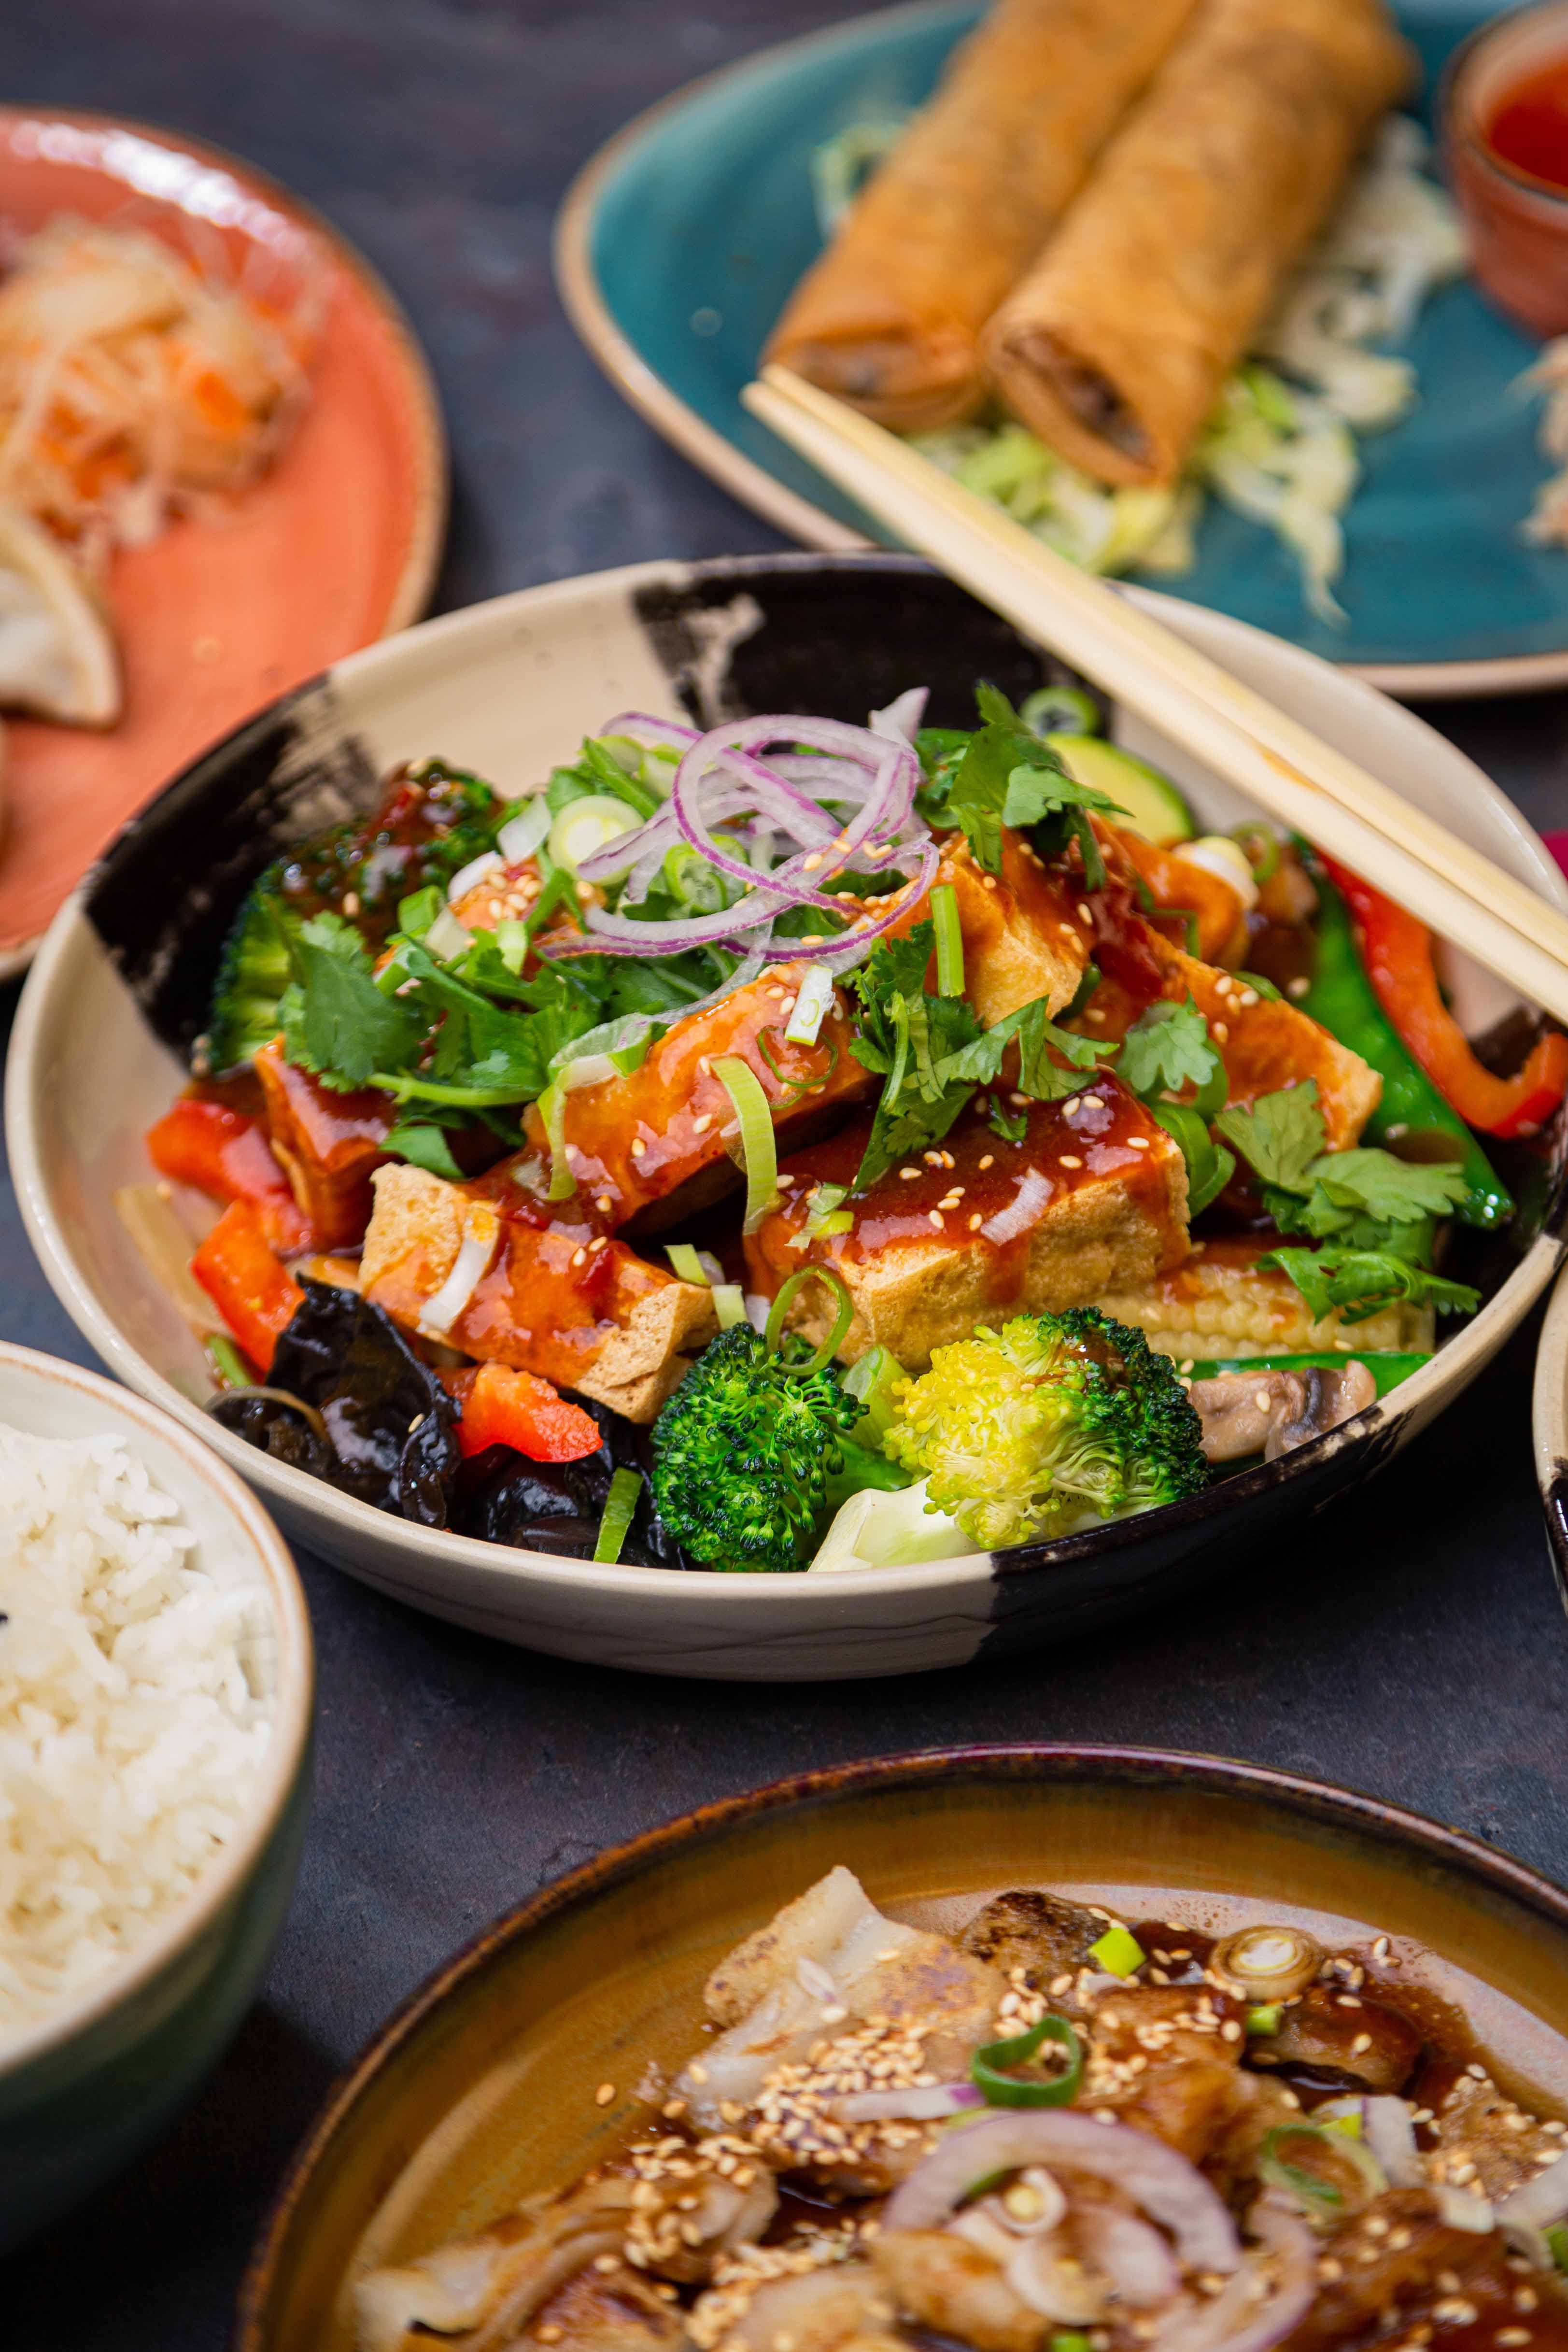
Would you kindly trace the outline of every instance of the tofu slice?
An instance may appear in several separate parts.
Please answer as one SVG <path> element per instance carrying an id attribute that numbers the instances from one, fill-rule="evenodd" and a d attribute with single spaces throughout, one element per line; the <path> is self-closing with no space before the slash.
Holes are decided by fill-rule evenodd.
<path id="1" fill-rule="evenodd" d="M 528 1370 L 613 1408 L 633 1423 L 651 1423 L 682 1376 L 689 1355 L 714 1336 L 716 1327 L 710 1290 L 685 1283 L 644 1262 L 623 1244 L 608 1237 L 571 1202 L 551 1206 L 488 1178 L 483 1186 L 461 1187 L 409 1165 L 387 1164 L 374 1177 L 375 1202 L 361 1259 L 361 1291 L 404 1328 L 418 1331 L 423 1311 L 452 1272 L 465 1237 L 478 1218 L 495 1216 L 500 1231 L 489 1265 L 444 1338 L 468 1356 Z"/>
<path id="2" fill-rule="evenodd" d="M 1051 1016 L 1070 1003 L 1078 991 L 1090 954 L 1089 931 L 1077 917 L 1073 899 L 1022 835 L 1004 828 L 1000 876 L 989 876 L 976 865 L 964 837 L 952 835 L 943 852 L 936 886 L 949 885 L 955 891 L 964 949 L 966 992 L 984 1027 L 1044 995 Z M 904 933 L 931 913 L 928 898 L 918 900 L 894 930 Z"/>
<path id="3" fill-rule="evenodd" d="M 270 1140 L 301 1210 L 310 1218 L 319 1247 L 329 1250 L 358 1244 L 371 1213 L 371 1176 L 385 1162 L 384 1142 L 399 1115 L 389 1096 L 371 1089 L 347 1094 L 328 1089 L 317 1077 L 286 1062 L 280 1037 L 256 1055 L 254 1066 L 265 1094 Z"/>
<path id="4" fill-rule="evenodd" d="M 999 1139 L 975 1107 L 964 1113 L 939 1151 L 924 1154 L 910 1175 L 896 1168 L 845 1207 L 854 1221 L 850 1231 L 803 1242 L 812 1193 L 818 1181 L 849 1184 L 863 1150 L 869 1124 L 862 1118 L 780 1172 L 780 1204 L 746 1244 L 749 1287 L 771 1297 L 801 1265 L 831 1264 L 848 1285 L 856 1312 L 841 1353 L 852 1361 L 873 1344 L 884 1345 L 912 1371 L 927 1368 L 933 1349 L 968 1337 L 975 1328 L 1020 1312 L 1052 1311 L 1092 1302 L 1103 1291 L 1144 1283 L 1181 1262 L 1188 1250 L 1186 1161 L 1173 1139 L 1114 1078 L 1098 1076 L 1071 1103 L 1028 1104 L 1026 1136 L 1016 1145 Z M 825 1286 L 812 1284 L 798 1294 L 798 1328 L 820 1341 L 832 1319 Z"/>

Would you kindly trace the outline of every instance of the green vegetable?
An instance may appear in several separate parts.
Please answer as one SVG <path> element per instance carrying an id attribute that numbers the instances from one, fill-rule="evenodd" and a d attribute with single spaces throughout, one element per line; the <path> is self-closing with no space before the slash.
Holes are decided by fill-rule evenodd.
<path id="1" fill-rule="evenodd" d="M 937 992 L 946 997 L 962 997 L 965 986 L 964 951 L 956 890 L 951 884 L 940 884 L 931 891 L 930 899 L 935 932 Z"/>
<path id="2" fill-rule="evenodd" d="M 971 2060 L 970 2078 L 991 2105 L 1022 2108 L 1070 2105 L 1082 2082 L 1085 2056 L 1078 2036 L 1068 2020 L 1049 2014 L 1026 2032 L 980 2046 Z M 1032 2060 L 1048 2041 L 1065 2053 L 1066 2066 L 1049 2078 L 1021 2077 L 1013 2071 Z"/>
<path id="3" fill-rule="evenodd" d="M 205 1058 L 212 1070 L 223 1071 L 250 1061 L 278 1034 L 278 1004 L 292 973 L 284 924 L 288 919 L 276 894 L 284 870 L 280 860 L 264 874 L 247 896 L 224 945 L 207 1021 Z"/>
<path id="4" fill-rule="evenodd" d="M 925 919 L 903 939 L 879 941 L 868 958 L 848 977 L 858 1007 L 850 1051 L 862 1066 L 885 1078 L 868 1141 L 852 1189 L 864 1191 L 891 1167 L 940 1140 L 958 1117 L 972 1092 L 972 1082 L 944 1076 L 942 1066 L 949 1055 L 980 1037 L 978 1021 L 964 998 L 927 994 L 923 984 L 935 945 L 935 924 Z"/>
<path id="5" fill-rule="evenodd" d="M 564 1133 L 565 1093 L 558 1078 L 549 1084 L 538 1097 L 538 1108 L 551 1153 L 551 1176 L 546 1197 L 552 1203 L 571 1198 L 576 1192 L 576 1181 L 570 1165 Z"/>
<path id="6" fill-rule="evenodd" d="M 880 1445 L 896 1411 L 894 1391 L 909 1376 L 889 1349 L 878 1344 L 867 1351 L 843 1376 L 843 1388 L 861 1406 L 862 1417 L 854 1429 L 857 1441 Z"/>
<path id="7" fill-rule="evenodd" d="M 296 1065 L 320 1073 L 339 1087 L 352 1090 L 371 1085 L 380 1070 L 395 1070 L 420 1041 L 419 1015 L 398 997 L 383 991 L 373 973 L 371 953 L 360 933 L 340 917 L 329 912 L 308 919 L 287 944 L 294 977 L 279 1006 L 287 1058 Z"/>
<path id="8" fill-rule="evenodd" d="M 832 1267 L 812 1265 L 789 1276 L 775 1297 L 768 1318 L 763 1339 L 770 1357 L 778 1358 L 789 1309 L 801 1287 L 812 1278 L 821 1281 L 834 1294 L 835 1312 L 828 1335 L 805 1364 L 783 1364 L 782 1370 L 791 1378 L 810 1378 L 831 1363 L 848 1331 L 853 1317 L 853 1302 L 842 1276 Z"/>
<path id="9" fill-rule="evenodd" d="M 1249 2007 L 1246 2012 L 1245 2025 L 1248 2035 L 1270 2036 L 1279 2033 L 1282 2013 L 1281 2005 L 1277 2004 L 1255 2004 Z"/>
<path id="10" fill-rule="evenodd" d="M 1301 1008 L 1380 1073 L 1383 1095 L 1365 1131 L 1375 1141 L 1385 1139 L 1394 1128 L 1406 1133 L 1437 1134 L 1451 1139 L 1467 1187 L 1454 1201 L 1454 1212 L 1465 1223 L 1489 1228 L 1506 1223 L 1515 1206 L 1472 1134 L 1419 1066 L 1385 1013 L 1362 961 L 1344 898 L 1314 861 L 1312 871 L 1320 904 L 1315 920 L 1316 962 L 1311 987 L 1299 1001 Z"/>
<path id="11" fill-rule="evenodd" d="M 1114 1064 L 1119 1078 L 1147 1102 L 1166 1093 L 1177 1097 L 1188 1084 L 1197 1089 L 1189 1106 L 1207 1123 L 1223 1108 L 1228 1085 L 1223 1058 L 1211 1040 L 1207 1022 L 1189 994 L 1184 1004 L 1166 1000 L 1153 1004 L 1129 1027 Z"/>
<path id="12" fill-rule="evenodd" d="M 739 1127 L 742 1160 L 747 1181 L 743 1231 L 750 1234 L 778 1202 L 777 1148 L 770 1107 L 759 1079 L 747 1063 L 737 1056 L 727 1056 L 713 1063 L 713 1071 L 729 1096 Z"/>
<path id="13" fill-rule="evenodd" d="M 1293 2196 L 1303 2208 L 1327 2220 L 1338 2219 L 1345 2204 L 1345 2188 L 1302 2162 L 1293 2162 L 1282 2152 L 1287 2144 L 1298 2147 L 1303 2158 L 1314 2157 L 1339 2170 L 1342 2180 L 1368 2195 L 1376 2195 L 1387 2187 L 1386 2178 L 1373 2154 L 1360 2140 L 1327 2126 L 1303 2121 L 1277 2126 L 1267 2135 L 1257 2168 L 1263 2181 Z"/>
<path id="14" fill-rule="evenodd" d="M 1326 1247 L 1316 1251 L 1285 1246 L 1259 1259 L 1260 1268 L 1276 1267 L 1286 1274 L 1301 1294 L 1315 1319 L 1338 1309 L 1347 1326 L 1364 1320 L 1391 1306 L 1402 1302 L 1456 1314 L 1472 1314 L 1479 1305 L 1479 1295 L 1474 1288 L 1445 1278 L 1391 1252 Z"/>
<path id="15" fill-rule="evenodd" d="M 655 1501 L 669 1533 L 695 1558 L 722 1570 L 779 1572 L 800 1569 L 814 1549 L 816 1522 L 827 1507 L 829 1479 L 845 1467 L 844 1442 L 860 1418 L 860 1408 L 828 1366 L 800 1376 L 809 1350 L 792 1339 L 775 1356 L 748 1324 L 721 1333 L 696 1360 L 653 1425 L 652 1484 Z"/>
<path id="16" fill-rule="evenodd" d="M 400 1120 L 386 1136 L 384 1148 L 389 1154 L 453 1182 L 464 1181 L 464 1172 L 455 1158 L 442 1126 L 429 1120 Z"/>
<path id="17" fill-rule="evenodd" d="M 702 1265 L 695 1246 L 686 1243 L 665 1244 L 665 1254 L 677 1278 L 689 1284 L 709 1287 L 707 1274 Z"/>
<path id="18" fill-rule="evenodd" d="M 246 1389 L 253 1385 L 256 1376 L 246 1365 L 238 1347 L 226 1334 L 209 1333 L 204 1343 L 204 1351 L 215 1375 L 225 1389 Z"/>
<path id="19" fill-rule="evenodd" d="M 1187 1167 L 1189 1220 L 1211 1204 L 1228 1183 L 1236 1167 L 1232 1153 L 1216 1145 L 1204 1119 L 1189 1106 L 1157 1101 L 1147 1106 L 1155 1120 L 1170 1133 L 1182 1150 Z"/>
<path id="20" fill-rule="evenodd" d="M 970 1339 L 935 1350 L 931 1370 L 901 1393 L 883 1449 L 915 1477 L 928 1476 L 930 1504 L 954 1517 L 970 1539 L 991 1549 L 1062 1534 L 1089 1518 L 1124 1517 L 1197 1492 L 1207 1483 L 1200 1425 L 1169 1359 L 1151 1353 L 1143 1333 L 1086 1308 L 1012 1319 L 998 1332 L 980 1328 Z"/>
<path id="21" fill-rule="evenodd" d="M 618 1560 L 639 1501 L 643 1485 L 642 1474 L 624 1466 L 613 1471 L 605 1501 L 592 1556 L 595 1562 L 611 1563 Z"/>
<path id="22" fill-rule="evenodd" d="M 743 1290 L 740 1285 L 725 1283 L 713 1285 L 713 1301 L 716 1319 L 721 1332 L 731 1329 L 747 1320 Z"/>
<path id="23" fill-rule="evenodd" d="M 1560 2272 L 1568 2273 L 1568 2224 L 1559 2222 L 1544 2231 L 1544 2238 L 1555 2265 Z"/>
<path id="24" fill-rule="evenodd" d="M 1089 810 L 1106 812 L 1118 807 L 1105 793 L 1074 778 L 1057 751 L 1025 726 L 1005 696 L 993 687 L 982 684 L 976 691 L 982 724 L 971 738 L 946 791 L 946 815 L 962 827 L 977 864 L 993 874 L 1000 871 L 1002 826 L 1037 830 L 1036 845 L 1043 855 L 1058 855 L 1071 838 L 1077 838 L 1089 887 L 1097 888 L 1104 880 L 1104 867 L 1088 820 Z"/>
<path id="25" fill-rule="evenodd" d="M 1146 1956 L 1129 1930 L 1119 1923 L 1112 1926 L 1090 1948 L 1090 1956 L 1104 1971 L 1124 1978 L 1131 1978 L 1145 1962 Z"/>
<path id="26" fill-rule="evenodd" d="M 841 1440 L 843 1461 L 841 1469 L 827 1475 L 825 1510 L 830 1519 L 853 1496 L 869 1489 L 885 1493 L 901 1492 L 912 1483 L 904 1473 L 884 1456 L 875 1440 L 866 1444 L 852 1434 Z"/>
<path id="27" fill-rule="evenodd" d="M 591 793 L 577 798 L 557 816 L 547 841 L 548 855 L 557 865 L 575 871 L 584 860 L 623 834 L 631 834 L 643 821 L 636 810 L 616 794 Z"/>
<path id="28" fill-rule="evenodd" d="M 1020 722 L 1045 740 L 1061 734 L 1076 738 L 1098 736 L 1102 723 L 1102 712 L 1094 698 L 1086 691 L 1063 686 L 1048 686 L 1030 694 L 1019 707 Z"/>
<path id="29" fill-rule="evenodd" d="M 1183 795 L 1170 779 L 1145 761 L 1097 737 L 1061 731 L 1046 737 L 1047 743 L 1059 756 L 1080 786 L 1091 787 L 1118 809 L 1124 828 L 1161 847 L 1168 847 L 1195 836 L 1197 823 Z"/>
<path id="30" fill-rule="evenodd" d="M 1052 2332 L 1049 2341 L 1049 2352 L 1092 2352 L 1090 2338 L 1081 2331 L 1070 2330 L 1057 2330 Z"/>
<path id="31" fill-rule="evenodd" d="M 1184 1361 L 1183 1376 L 1195 1381 L 1211 1379 L 1230 1372 L 1283 1370 L 1340 1370 L 1353 1361 L 1364 1365 L 1373 1376 L 1380 1398 L 1432 1361 L 1429 1354 L 1392 1350 L 1288 1353 Z"/>

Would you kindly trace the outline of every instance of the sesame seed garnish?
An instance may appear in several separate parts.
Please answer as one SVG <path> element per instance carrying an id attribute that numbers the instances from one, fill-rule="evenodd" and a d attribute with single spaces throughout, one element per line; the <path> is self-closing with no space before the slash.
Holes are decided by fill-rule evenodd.
<path id="1" fill-rule="evenodd" d="M 1211 1024 L 1212 1034 L 1215 1039 L 1222 1045 L 1228 1042 L 1229 1033 L 1228 1024 L 1220 1020 Z"/>
<path id="2" fill-rule="evenodd" d="M 906 1166 L 900 1168 L 899 1174 L 902 1181 L 917 1181 L 922 1171 L 917 1166 Z"/>
<path id="3" fill-rule="evenodd" d="M 580 1266 L 585 1261 L 587 1254 L 586 1247 L 580 1246 L 572 1253 L 570 1262 L 570 1266 L 574 1268 Z"/>
<path id="4" fill-rule="evenodd" d="M 1354 2036 L 1351 2044 L 1352 2054 L 1359 2054 L 1371 2047 L 1373 2038 L 1370 2033 L 1363 2032 Z"/>
<path id="5" fill-rule="evenodd" d="M 939 1232 L 944 1229 L 944 1222 L 942 1214 L 938 1210 L 934 1209 L 927 1212 L 928 1220 L 934 1228 Z"/>
<path id="6" fill-rule="evenodd" d="M 693 1122 L 694 1132 L 700 1135 L 706 1132 L 713 1123 L 713 1113 L 702 1113 Z"/>
<path id="7" fill-rule="evenodd" d="M 993 1153 L 988 1152 L 981 1157 L 977 1164 L 981 1172 L 989 1169 L 995 1164 L 995 1157 Z"/>
<path id="8" fill-rule="evenodd" d="M 614 2084 L 609 2080 L 600 2084 L 594 2095 L 595 2104 L 601 2107 L 608 2106 L 615 2099 L 616 2092 Z"/>
<path id="9" fill-rule="evenodd" d="M 1140 1150 L 1146 1150 L 1151 1147 L 1147 1138 L 1134 1137 L 1128 1139 L 1129 1148 Z"/>
<path id="10" fill-rule="evenodd" d="M 600 1213 L 607 1216 L 612 1213 L 613 1204 L 611 1197 L 607 1194 L 601 1194 L 597 1197 L 595 1204 Z"/>
<path id="11" fill-rule="evenodd" d="M 647 1146 L 642 1138 L 632 1138 L 630 1148 L 631 1155 L 633 1159 L 640 1159 L 645 1156 Z"/>
<path id="12" fill-rule="evenodd" d="M 1061 1154 L 1060 1159 L 1060 1165 L 1065 1168 L 1080 1169 L 1084 1165 L 1082 1158 L 1076 1155 L 1069 1154 Z"/>

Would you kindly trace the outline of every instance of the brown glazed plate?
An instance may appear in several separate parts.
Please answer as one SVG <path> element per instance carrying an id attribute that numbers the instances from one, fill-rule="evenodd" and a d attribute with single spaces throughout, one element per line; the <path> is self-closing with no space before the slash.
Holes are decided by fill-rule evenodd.
<path id="1" fill-rule="evenodd" d="M 1351 1423 L 1162 1510 L 1057 1541 L 923 1565 L 794 1575 L 735 1575 L 580 1561 L 426 1528 L 381 1511 L 249 1446 L 202 1410 L 214 1387 L 198 1343 L 130 1242 L 112 1206 L 116 1188 L 151 1180 L 143 1136 L 182 1089 L 225 934 L 251 881 L 283 848 L 332 818 L 370 804 L 392 765 L 433 751 L 487 776 L 507 795 L 528 789 L 610 712 L 632 707 L 704 721 L 750 712 L 810 711 L 858 722 L 914 683 L 930 687 L 932 724 L 971 724 L 977 678 L 1020 698 L 1061 668 L 955 585 L 909 556 L 782 556 L 638 566 L 527 591 L 429 623 L 347 658 L 207 751 L 128 827 L 57 918 L 31 975 L 11 1040 L 5 1129 L 22 1213 L 46 1275 L 82 1334 L 119 1377 L 204 1437 L 263 1496 L 290 1537 L 390 1594 L 489 1635 L 593 1663 L 723 1679 L 789 1680 L 913 1672 L 1074 1637 L 1183 1595 L 1253 1557 L 1381 1468 L 1480 1372 L 1556 1274 L 1568 1160 L 1560 1127 L 1539 1170 L 1536 1205 L 1506 1246 L 1493 1242 L 1449 1268 L 1482 1289 L 1483 1307 L 1418 1373 Z M 1464 755 L 1408 711 L 1310 655 L 1221 615 L 1134 589 L 1134 600 L 1558 905 L 1568 905 L 1568 882 L 1511 803 Z M 1130 713 L 1113 712 L 1113 735 L 1173 773 L 1208 825 L 1227 828 L 1257 811 Z M 1494 984 L 1461 959 L 1446 967 L 1460 1018 L 1479 1032 L 1501 1010 Z"/>
<path id="2" fill-rule="evenodd" d="M 359 2272 L 483 2229 L 524 2196 L 563 2185 L 624 2141 L 643 2114 L 632 2091 L 651 2059 L 668 2068 L 689 2053 L 706 1975 L 721 1954 L 837 1863 L 853 1869 L 876 1904 L 923 1925 L 952 1927 L 1001 1887 L 1037 1884 L 1124 1910 L 1163 1910 L 1219 1932 L 1259 1910 L 1344 1943 L 1387 1933 L 1410 1976 L 1461 2008 L 1503 2086 L 1552 2112 L 1568 2111 L 1568 1894 L 1465 1835 L 1371 1798 L 1259 1767 L 1148 1749 L 1038 1744 L 945 1750 L 831 1768 L 707 1807 L 613 1850 L 552 1885 L 470 1942 L 393 2016 L 329 2098 L 287 2174 L 242 2287 L 234 2352 L 351 2352 L 345 2292 Z M 606 2081 L 617 2091 L 604 2108 L 593 2094 Z"/>

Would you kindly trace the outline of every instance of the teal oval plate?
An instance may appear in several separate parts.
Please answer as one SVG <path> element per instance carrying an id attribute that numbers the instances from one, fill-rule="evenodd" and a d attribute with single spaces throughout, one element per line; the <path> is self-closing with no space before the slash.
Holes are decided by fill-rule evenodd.
<path id="1" fill-rule="evenodd" d="M 681 91 L 629 126 L 584 169 L 566 201 L 558 232 L 557 272 L 572 320 L 599 362 L 658 429 L 742 500 L 811 546 L 841 549 L 888 535 L 742 408 L 739 395 L 792 286 L 821 247 L 809 173 L 812 151 L 842 126 L 909 110 L 932 91 L 948 51 L 982 12 L 968 0 L 867 16 L 747 59 Z M 1421 404 L 1394 430 L 1361 442 L 1364 478 L 1347 519 L 1346 626 L 1328 626 L 1304 610 L 1295 562 L 1267 531 L 1210 503 L 1200 531 L 1197 568 L 1166 589 L 1260 626 L 1409 696 L 1518 691 L 1568 680 L 1568 551 L 1531 547 L 1520 529 L 1549 466 L 1535 448 L 1535 409 L 1512 389 L 1538 347 L 1463 281 L 1441 290 L 1427 306 L 1407 347 L 1419 373 Z M 1493 10 L 1469 0 L 1409 0 L 1396 11 L 1424 67 L 1426 104 L 1452 48 Z"/>

